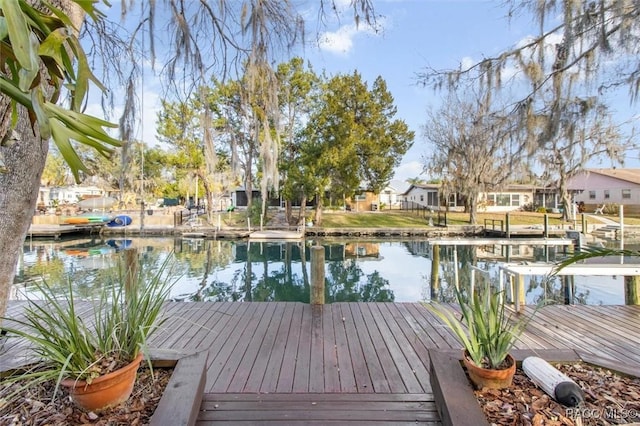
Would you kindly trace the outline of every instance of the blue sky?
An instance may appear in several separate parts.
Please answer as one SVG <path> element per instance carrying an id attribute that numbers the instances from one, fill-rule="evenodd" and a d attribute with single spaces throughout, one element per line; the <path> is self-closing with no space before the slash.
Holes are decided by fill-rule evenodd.
<path id="1" fill-rule="evenodd" d="M 370 84 L 379 75 L 383 77 L 395 99 L 398 110 L 397 118 L 403 119 L 416 134 L 415 146 L 406 154 L 394 178 L 403 181 L 409 178 L 419 176 L 422 171 L 422 157 L 426 150 L 420 127 L 426 120 L 426 108 L 438 106 L 443 93 L 438 93 L 429 88 L 420 88 L 415 75 L 427 66 L 439 69 L 456 67 L 461 62 L 470 63 L 503 50 L 529 35 L 534 34 L 529 21 L 517 20 L 508 21 L 505 17 L 506 9 L 499 7 L 500 1 L 454 0 L 374 0 L 376 11 L 383 17 L 378 21 L 382 28 L 377 34 L 365 26 L 356 29 L 348 12 L 338 23 L 334 18 L 324 33 L 318 35 L 319 42 L 306 47 L 301 53 L 310 60 L 316 70 L 325 70 L 330 73 L 349 73 L 357 69 Z"/>
<path id="2" fill-rule="evenodd" d="M 423 168 L 422 158 L 426 150 L 420 127 L 426 120 L 426 112 L 429 107 L 437 107 L 444 93 L 438 93 L 429 88 L 422 88 L 417 85 L 416 74 L 428 66 L 438 69 L 454 68 L 461 62 L 471 64 L 487 56 L 491 56 L 537 33 L 530 16 L 516 17 L 510 20 L 505 17 L 507 10 L 501 6 L 502 0 L 485 1 L 479 0 L 372 0 L 379 18 L 379 31 L 375 32 L 364 24 L 356 28 L 348 6 L 349 0 L 334 0 L 345 12 L 339 18 L 332 14 L 328 15 L 324 26 L 318 34 L 316 21 L 318 2 L 314 0 L 302 1 L 294 0 L 294 4 L 302 5 L 300 10 L 307 19 L 307 43 L 289 54 L 298 55 L 310 61 L 316 72 L 326 71 L 330 75 L 338 73 L 351 73 L 356 69 L 370 84 L 380 74 L 385 80 L 398 108 L 397 118 L 404 120 L 416 134 L 414 145 L 406 155 L 396 172 L 395 179 L 402 181 L 419 176 Z M 143 93 L 144 105 L 144 119 L 140 131 L 145 142 L 153 144 L 155 139 L 155 118 L 159 105 L 160 96 L 157 82 L 146 76 Z M 625 96 L 622 109 L 629 115 L 627 98 Z"/>

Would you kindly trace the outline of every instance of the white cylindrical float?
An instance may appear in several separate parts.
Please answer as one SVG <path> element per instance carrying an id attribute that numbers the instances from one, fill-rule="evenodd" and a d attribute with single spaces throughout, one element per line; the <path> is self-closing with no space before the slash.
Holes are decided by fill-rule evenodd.
<path id="1" fill-rule="evenodd" d="M 570 378 L 555 368 L 546 361 L 541 358 L 532 356 L 524 359 L 522 363 L 522 369 L 529 378 L 546 393 L 562 404 L 571 407 L 579 405 L 584 399 L 583 393 L 579 386 Z"/>

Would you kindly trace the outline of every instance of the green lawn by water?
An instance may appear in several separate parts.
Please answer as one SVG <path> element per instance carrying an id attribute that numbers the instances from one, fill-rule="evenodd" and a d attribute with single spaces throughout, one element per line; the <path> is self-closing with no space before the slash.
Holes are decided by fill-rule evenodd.
<path id="1" fill-rule="evenodd" d="M 323 214 L 322 227 L 333 228 L 415 228 L 428 227 L 428 218 L 414 214 L 408 211 L 391 210 L 371 212 L 342 212 L 328 211 Z M 511 212 L 509 222 L 513 225 L 543 225 L 544 215 L 540 213 L 528 212 Z M 224 221 L 227 226 L 236 227 L 247 227 L 246 212 L 242 211 L 236 211 L 230 214 L 225 212 Z M 447 224 L 452 226 L 461 225 L 469 225 L 469 213 L 447 213 Z M 507 216 L 503 213 L 493 213 L 479 212 L 477 225 L 484 226 L 485 220 L 504 221 Z M 561 214 L 548 214 L 549 224 L 555 226 L 563 224 Z M 625 224 L 632 225 L 640 225 L 640 218 L 630 217 L 625 217 Z M 587 219 L 589 224 L 604 223 L 590 215 Z M 618 216 L 604 216 L 609 219 L 618 222 Z M 312 216 L 312 211 L 307 210 L 307 217 Z M 573 225 L 573 222 L 565 222 L 564 225 Z M 580 217 L 576 225 L 580 226 Z M 275 215 L 271 211 L 268 216 Z M 436 221 L 435 213 L 432 220 Z M 297 211 L 293 214 L 297 217 Z M 252 226 L 260 225 L 252 223 Z"/>

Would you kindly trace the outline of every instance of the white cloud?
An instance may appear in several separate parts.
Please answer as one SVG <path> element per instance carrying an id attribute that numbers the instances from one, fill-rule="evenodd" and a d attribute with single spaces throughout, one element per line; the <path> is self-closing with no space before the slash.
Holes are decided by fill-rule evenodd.
<path id="1" fill-rule="evenodd" d="M 318 46 L 321 50 L 336 54 L 341 54 L 345 55 L 349 53 L 353 46 L 353 38 L 358 32 L 354 25 L 348 25 L 347 26 L 343 26 L 334 32 L 325 32 L 319 35 L 318 40 Z"/>
<path id="2" fill-rule="evenodd" d="M 390 22 L 382 17 L 378 17 L 376 23 L 376 28 L 362 22 L 358 25 L 352 24 L 342 25 L 335 31 L 327 31 L 318 35 L 317 43 L 320 50 L 340 55 L 348 55 L 354 46 L 354 40 L 358 35 L 363 34 L 377 36 L 383 33 L 386 27 L 390 26 Z"/>
<path id="3" fill-rule="evenodd" d="M 420 162 L 415 160 L 400 164 L 397 168 L 396 168 L 393 179 L 398 180 L 404 182 L 408 179 L 418 177 L 425 177 L 421 176 L 424 169 L 424 165 Z"/>

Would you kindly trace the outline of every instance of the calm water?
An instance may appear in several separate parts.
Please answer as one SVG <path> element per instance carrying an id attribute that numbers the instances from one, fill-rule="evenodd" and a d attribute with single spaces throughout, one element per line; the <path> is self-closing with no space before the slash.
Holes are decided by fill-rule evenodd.
<path id="1" fill-rule="evenodd" d="M 313 242 L 276 242 L 218 241 L 194 239 L 152 238 L 132 239 L 87 239 L 50 242 L 34 240 L 26 242 L 20 261 L 12 298 L 21 299 L 31 292 L 30 281 L 43 278 L 51 285 L 59 285 L 69 275 L 80 297 L 90 297 L 107 268 L 111 267 L 119 252 L 126 248 L 138 248 L 146 268 L 155 269 L 173 252 L 176 260 L 174 273 L 180 277 L 172 293 L 173 299 L 192 301 L 309 301 L 310 249 Z M 413 302 L 434 299 L 451 302 L 456 279 L 461 285 L 468 285 L 473 264 L 487 273 L 476 273 L 476 286 L 486 285 L 487 280 L 496 285 L 498 281 L 497 263 L 507 261 L 545 262 L 557 260 L 565 256 L 563 247 L 507 246 L 440 246 L 439 261 L 434 262 L 434 248 L 426 241 L 349 241 L 324 242 L 325 254 L 326 299 L 328 303 L 336 301 L 380 301 Z M 527 303 L 535 303 L 541 299 L 553 299 L 562 303 L 568 294 L 573 294 L 575 303 L 600 304 L 624 304 L 623 277 L 576 277 L 573 283 L 562 283 L 558 279 L 548 282 L 541 277 L 526 277 Z"/>

